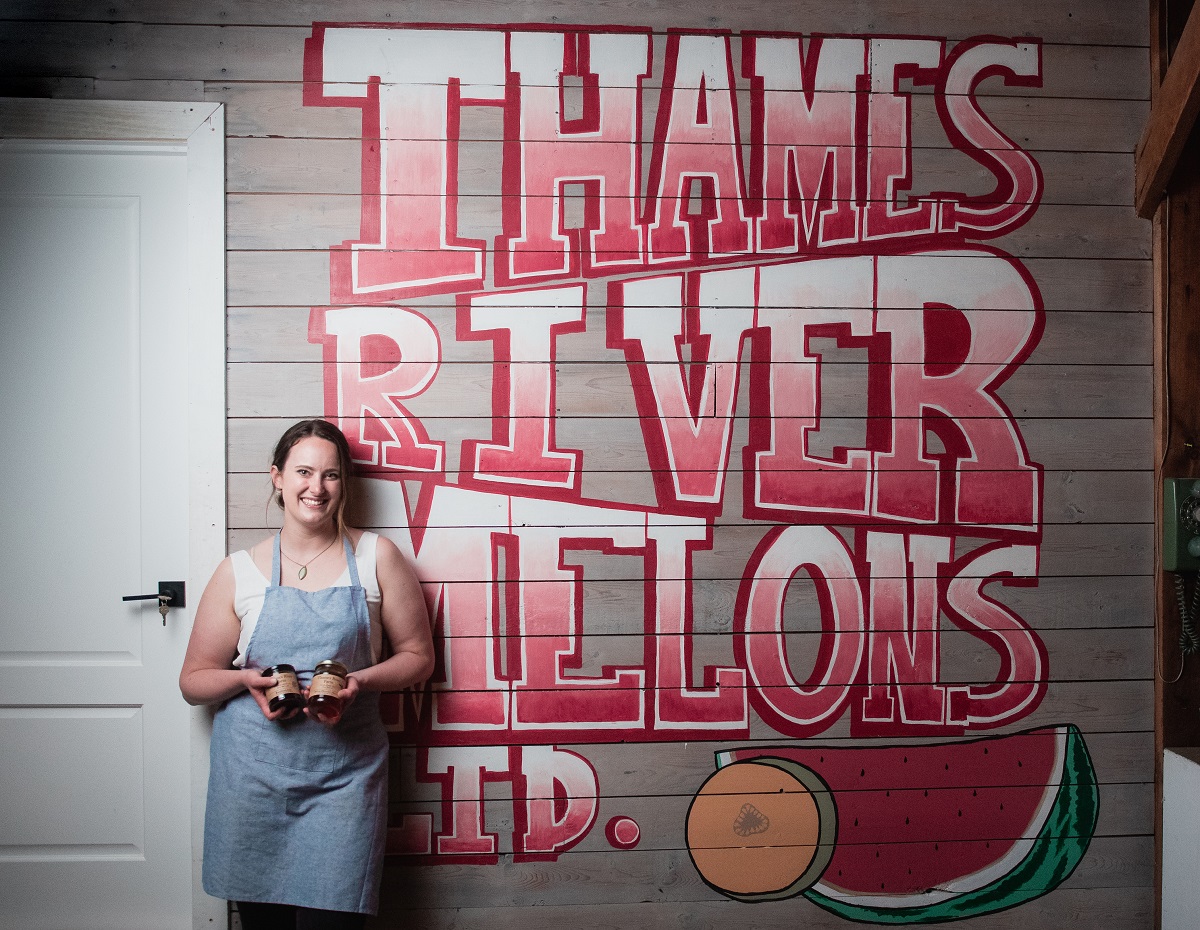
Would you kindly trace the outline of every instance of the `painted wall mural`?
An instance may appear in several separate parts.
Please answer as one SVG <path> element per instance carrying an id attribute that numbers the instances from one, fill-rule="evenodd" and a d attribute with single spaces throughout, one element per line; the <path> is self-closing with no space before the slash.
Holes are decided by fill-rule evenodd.
<path id="1" fill-rule="evenodd" d="M 1081 732 L 1069 723 L 1018 730 L 1046 695 L 1052 657 L 1006 593 L 1038 584 L 1044 476 L 1002 394 L 1040 340 L 1045 312 L 1035 277 L 997 241 L 1035 216 L 1044 190 L 1039 163 L 987 115 L 978 87 L 1041 86 L 1042 46 L 1038 38 L 764 34 L 600 28 L 315 24 L 305 46 L 305 105 L 362 111 L 361 228 L 356 240 L 330 244 L 330 304 L 311 310 L 308 339 L 324 348 L 325 410 L 349 435 L 374 517 L 417 565 L 436 624 L 440 668 L 424 692 L 393 697 L 388 714 L 411 781 L 439 798 L 394 816 L 390 852 L 424 862 L 496 863 L 502 840 L 488 818 L 490 787 L 508 785 L 513 859 L 553 861 L 599 830 L 614 851 L 638 847 L 643 824 L 606 798 L 589 745 L 694 743 L 716 760 L 709 777 L 677 787 L 693 800 L 675 829 L 703 880 L 730 899 L 748 902 L 800 895 L 849 920 L 888 923 L 945 921 L 1014 906 L 1058 887 L 1083 856 L 1097 821 L 1097 784 Z M 444 398 L 485 396 L 485 416 L 460 417 Z"/>

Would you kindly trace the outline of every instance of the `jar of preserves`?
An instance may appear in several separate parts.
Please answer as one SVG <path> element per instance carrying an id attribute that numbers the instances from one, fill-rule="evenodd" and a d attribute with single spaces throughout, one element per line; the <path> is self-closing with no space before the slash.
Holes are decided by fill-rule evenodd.
<path id="1" fill-rule="evenodd" d="M 326 660 L 317 664 L 310 683 L 308 693 L 308 711 L 322 722 L 331 723 L 339 719 L 343 708 L 343 703 L 339 695 L 347 684 L 347 670 L 345 666 L 333 660 Z"/>
<path id="2" fill-rule="evenodd" d="M 275 677 L 276 683 L 265 691 L 269 709 L 272 713 L 283 708 L 285 717 L 304 707 L 305 701 L 295 668 L 289 664 L 278 664 L 262 670 L 262 677 Z"/>

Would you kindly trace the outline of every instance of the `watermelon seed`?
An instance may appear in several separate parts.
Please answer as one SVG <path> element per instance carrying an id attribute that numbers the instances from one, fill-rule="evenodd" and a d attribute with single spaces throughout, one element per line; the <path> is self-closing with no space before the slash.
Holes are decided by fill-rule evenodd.
<path id="1" fill-rule="evenodd" d="M 865 768 L 860 770 L 860 777 L 864 777 L 865 775 Z"/>
<path id="2" fill-rule="evenodd" d="M 962 809 L 958 810 L 958 816 L 961 817 L 962 815 Z"/>
<path id="3" fill-rule="evenodd" d="M 854 825 L 856 828 L 859 824 L 858 818 L 855 818 Z"/>
<path id="4" fill-rule="evenodd" d="M 908 816 L 906 816 L 905 821 L 905 825 L 909 825 L 910 821 Z"/>

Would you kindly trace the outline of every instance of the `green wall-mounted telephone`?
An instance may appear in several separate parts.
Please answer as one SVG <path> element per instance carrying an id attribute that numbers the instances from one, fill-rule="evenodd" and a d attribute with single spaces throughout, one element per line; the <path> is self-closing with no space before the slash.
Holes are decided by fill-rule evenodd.
<path id="1" fill-rule="evenodd" d="M 1166 478 L 1164 482 L 1163 497 L 1163 535 L 1161 557 L 1163 570 L 1176 574 L 1174 581 L 1181 622 L 1180 648 L 1185 657 L 1200 652 L 1200 637 L 1197 633 L 1196 623 L 1200 610 L 1200 587 L 1194 576 L 1200 569 L 1200 480 Z M 1192 586 L 1191 598 L 1187 596 L 1185 576 L 1191 576 Z"/>
<path id="2" fill-rule="evenodd" d="M 1166 478 L 1164 482 L 1162 567 L 1165 571 L 1178 572 L 1200 572 L 1200 480 Z"/>

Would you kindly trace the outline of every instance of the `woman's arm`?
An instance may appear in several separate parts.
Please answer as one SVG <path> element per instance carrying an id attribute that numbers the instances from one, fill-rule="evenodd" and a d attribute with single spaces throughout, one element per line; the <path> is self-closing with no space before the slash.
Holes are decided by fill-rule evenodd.
<path id="1" fill-rule="evenodd" d="M 361 689 L 384 692 L 401 690 L 426 680 L 434 669 L 434 652 L 428 611 L 421 587 L 413 571 L 393 542 L 381 535 L 377 544 L 377 577 L 382 595 L 381 620 L 392 653 L 384 662 L 350 673 L 347 689 L 351 698 Z"/>
<path id="2" fill-rule="evenodd" d="M 282 711 L 270 713 L 264 692 L 275 683 L 274 678 L 263 678 L 258 670 L 234 668 L 232 662 L 236 656 L 241 627 L 233 607 L 235 586 L 231 560 L 227 558 L 221 562 L 201 597 L 179 679 L 179 686 L 185 700 L 194 705 L 222 702 L 248 689 L 263 712 L 270 720 L 282 716 Z"/>

